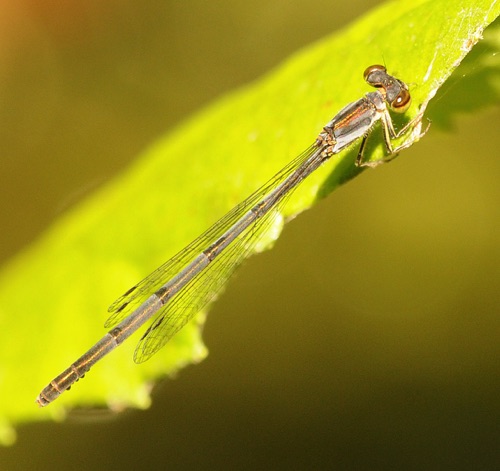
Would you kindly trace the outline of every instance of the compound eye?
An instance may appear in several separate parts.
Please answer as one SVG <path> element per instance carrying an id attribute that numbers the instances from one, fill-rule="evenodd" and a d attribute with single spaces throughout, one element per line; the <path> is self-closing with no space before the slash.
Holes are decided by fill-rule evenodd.
<path id="1" fill-rule="evenodd" d="M 396 97 L 390 104 L 390 106 L 395 112 L 402 113 L 406 112 L 409 107 L 411 103 L 411 97 L 409 91 L 405 89 L 401 89 Z"/>
<path id="2" fill-rule="evenodd" d="M 364 78 L 366 82 L 375 87 L 379 87 L 383 85 L 381 78 L 386 77 L 387 73 L 385 67 L 381 65 L 372 65 L 367 68 L 364 72 Z"/>

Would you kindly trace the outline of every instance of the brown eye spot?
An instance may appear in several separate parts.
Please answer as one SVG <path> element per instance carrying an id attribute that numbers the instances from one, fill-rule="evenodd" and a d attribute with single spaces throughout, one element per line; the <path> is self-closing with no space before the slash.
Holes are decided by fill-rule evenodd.
<path id="1" fill-rule="evenodd" d="M 403 88 L 398 94 L 394 100 L 390 104 L 391 108 L 395 111 L 399 113 L 404 113 L 409 107 L 411 103 L 411 97 L 409 91 Z"/>
<path id="2" fill-rule="evenodd" d="M 381 82 L 380 81 L 375 79 L 373 75 L 370 79 L 370 76 L 374 73 L 378 73 L 376 72 L 382 73 L 385 77 L 386 73 L 386 69 L 384 66 L 380 65 L 372 65 L 367 68 L 364 72 L 364 78 L 366 82 L 375 87 L 377 86 L 381 86 Z"/>

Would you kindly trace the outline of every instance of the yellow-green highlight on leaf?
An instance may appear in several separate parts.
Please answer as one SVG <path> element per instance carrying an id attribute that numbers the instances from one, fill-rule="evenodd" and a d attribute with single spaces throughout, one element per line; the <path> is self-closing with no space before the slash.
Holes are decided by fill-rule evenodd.
<path id="1" fill-rule="evenodd" d="M 299 52 L 260 80 L 222 99 L 193 117 L 150 148 L 125 172 L 56 222 L 39 240 L 4 267 L 0 275 L 0 318 L 2 361 L 0 372 L 1 409 L 4 442 L 12 441 L 11 423 L 62 417 L 67 408 L 90 405 L 105 405 L 118 410 L 126 406 L 148 407 L 150 386 L 156 379 L 172 373 L 187 364 L 202 360 L 207 353 L 200 335 L 204 314 L 187 326 L 161 351 L 145 364 L 135 365 L 131 358 L 140 332 L 102 361 L 83 380 L 49 407 L 39 411 L 33 401 L 42 388 L 102 336 L 107 306 L 117 297 L 167 259 L 268 179 L 314 140 L 321 127 L 343 106 L 370 91 L 361 76 L 367 65 L 382 63 L 395 75 L 410 84 L 414 103 L 405 118 L 409 119 L 423 109 L 500 12 L 499 2 L 454 0 L 407 0 L 386 3 L 345 29 Z M 358 173 L 353 164 L 356 150 L 352 149 L 334 158 L 299 187 L 283 216 L 288 217 L 303 210 Z M 30 330 L 18 331 L 20 318 Z"/>

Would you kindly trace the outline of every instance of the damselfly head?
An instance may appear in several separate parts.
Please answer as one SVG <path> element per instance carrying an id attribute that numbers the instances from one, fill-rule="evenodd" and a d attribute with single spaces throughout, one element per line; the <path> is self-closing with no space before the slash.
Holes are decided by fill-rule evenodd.
<path id="1" fill-rule="evenodd" d="M 411 103 L 411 97 L 407 85 L 403 82 L 387 73 L 387 71 L 385 67 L 381 65 L 372 65 L 365 70 L 364 75 L 365 81 L 372 86 L 380 90 L 392 110 L 398 113 L 404 113 L 409 107 Z"/>

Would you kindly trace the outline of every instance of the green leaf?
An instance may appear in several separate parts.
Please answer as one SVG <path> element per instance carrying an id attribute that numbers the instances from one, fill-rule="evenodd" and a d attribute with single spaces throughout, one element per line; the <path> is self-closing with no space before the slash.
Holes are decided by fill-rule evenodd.
<path id="1" fill-rule="evenodd" d="M 500 4 L 491 1 L 409 0 L 385 4 L 349 27 L 301 51 L 259 81 L 222 99 L 196 115 L 145 152 L 128 170 L 58 221 L 35 243 L 5 267 L 0 275 L 0 328 L 3 333 L 0 383 L 3 432 L 0 437 L 5 443 L 14 440 L 9 423 L 63 416 L 67 407 L 104 404 L 117 410 L 127 406 L 148 407 L 151 382 L 205 356 L 206 350 L 200 339 L 201 314 L 151 360 L 137 367 L 132 361 L 132 354 L 140 334 L 135 335 L 93 369 L 84 380 L 43 411 L 36 408 L 34 401 L 40 389 L 71 363 L 105 333 L 102 326 L 109 303 L 175 253 L 275 173 L 313 141 L 321 128 L 340 108 L 370 91 L 362 78 L 363 70 L 370 64 L 385 63 L 390 72 L 410 84 L 414 103 L 405 118 L 409 119 L 425 106 L 482 35 L 483 29 L 500 14 Z M 303 184 L 284 211 L 287 217 L 305 209 L 359 172 L 353 165 L 356 149 L 352 149 L 333 158 Z M 437 122 L 445 125 L 454 109 L 442 107 L 436 110 Z M 488 66 L 480 67 L 479 77 L 485 78 Z M 19 332 L 19 318 L 25 322 L 24 332 Z"/>

